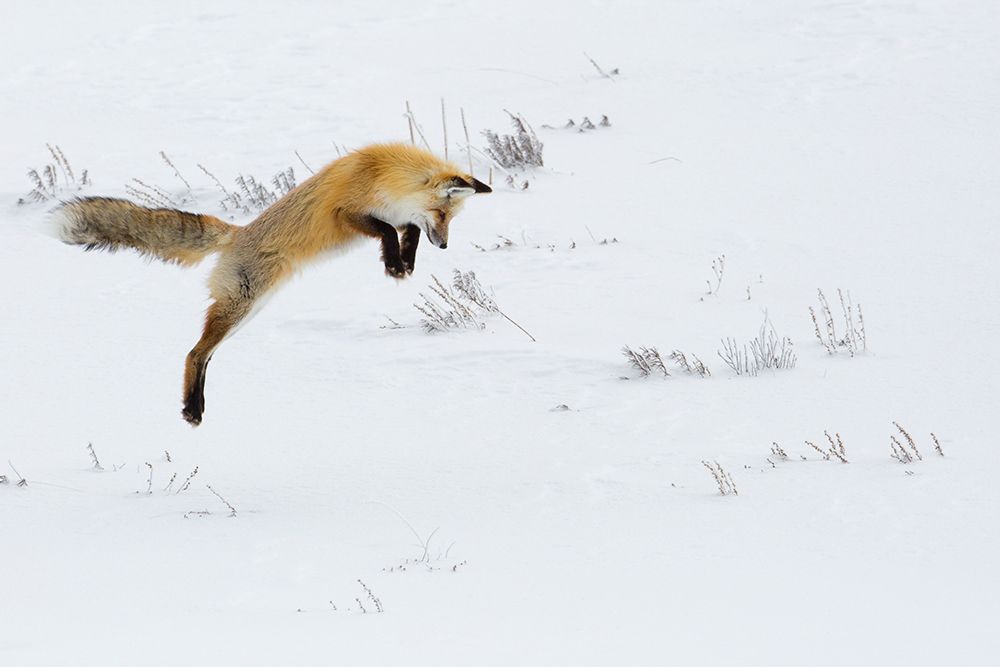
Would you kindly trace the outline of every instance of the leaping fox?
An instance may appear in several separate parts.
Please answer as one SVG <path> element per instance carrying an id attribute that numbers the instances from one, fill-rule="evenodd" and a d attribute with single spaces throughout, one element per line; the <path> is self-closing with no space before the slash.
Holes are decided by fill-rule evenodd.
<path id="1" fill-rule="evenodd" d="M 277 201 L 246 226 L 235 226 L 213 216 L 170 209 L 149 209 L 121 199 L 90 197 L 63 203 L 52 216 L 64 243 L 84 246 L 86 250 L 131 248 L 147 256 L 186 266 L 195 265 L 212 252 L 221 255 L 208 281 L 213 302 L 208 309 L 203 334 L 186 358 L 182 417 L 193 426 L 200 425 L 205 407 L 204 390 L 207 365 L 217 347 L 262 304 L 262 299 L 298 269 L 321 254 L 366 236 L 379 239 L 386 274 L 400 280 L 413 272 L 421 230 L 437 248 L 447 248 L 449 224 L 469 194 L 492 192 L 490 187 L 429 152 L 404 143 L 370 145 L 334 161 Z"/>

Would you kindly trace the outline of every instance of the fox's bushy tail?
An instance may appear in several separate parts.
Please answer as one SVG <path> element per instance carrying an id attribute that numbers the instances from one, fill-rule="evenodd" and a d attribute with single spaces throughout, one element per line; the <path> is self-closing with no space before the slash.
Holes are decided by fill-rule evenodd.
<path id="1" fill-rule="evenodd" d="M 172 209 L 154 209 L 143 207 L 126 200 L 112 198 L 88 197 L 66 202 L 53 212 L 52 218 L 61 240 L 68 244 L 84 246 L 86 250 L 102 249 L 113 252 L 123 248 L 131 248 L 146 256 L 181 265 L 194 265 L 201 261 L 204 257 L 229 245 L 240 228 L 213 216 L 190 213 Z"/>

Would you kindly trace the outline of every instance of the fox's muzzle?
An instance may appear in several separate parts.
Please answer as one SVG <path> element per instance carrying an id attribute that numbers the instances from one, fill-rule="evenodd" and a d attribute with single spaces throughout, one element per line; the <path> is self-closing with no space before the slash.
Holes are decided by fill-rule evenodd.
<path id="1" fill-rule="evenodd" d="M 429 241 L 434 245 L 442 249 L 447 249 L 447 238 L 441 236 L 437 230 L 430 226 L 428 226 L 426 230 Z"/>

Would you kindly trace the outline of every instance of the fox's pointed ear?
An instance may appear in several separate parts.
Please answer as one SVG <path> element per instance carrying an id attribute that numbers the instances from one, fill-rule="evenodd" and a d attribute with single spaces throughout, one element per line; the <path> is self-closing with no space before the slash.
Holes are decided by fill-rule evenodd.
<path id="1" fill-rule="evenodd" d="M 492 188 L 478 180 L 474 178 L 470 177 L 466 179 L 462 177 L 455 177 L 451 182 L 445 191 L 447 197 L 460 199 L 476 193 L 487 193 L 492 192 Z"/>
<path id="2" fill-rule="evenodd" d="M 450 186 L 445 190 L 447 198 L 453 198 L 460 199 L 472 195 L 477 191 L 474 188 L 466 186 Z"/>

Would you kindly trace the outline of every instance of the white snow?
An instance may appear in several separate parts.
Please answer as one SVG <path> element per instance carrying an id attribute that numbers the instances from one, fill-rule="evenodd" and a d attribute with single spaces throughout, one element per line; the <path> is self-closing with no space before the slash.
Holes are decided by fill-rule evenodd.
<path id="1" fill-rule="evenodd" d="M 13 665 L 244 665 L 995 664 L 998 649 L 1000 526 L 996 408 L 1000 216 L 1000 13 L 986 0 L 771 0 L 767 2 L 539 3 L 108 2 L 7 3 L 0 13 L 0 211 L 0 475 L 0 662 Z M 374 242 L 310 267 L 217 352 L 208 372 L 205 424 L 193 431 L 179 416 L 183 357 L 199 336 L 211 262 L 190 270 L 65 246 L 44 233 L 49 203 L 15 205 L 32 188 L 24 172 L 53 162 L 45 143 L 61 146 L 77 177 L 87 168 L 92 185 L 60 194 L 122 196 L 137 178 L 181 200 L 187 190 L 158 155 L 164 150 L 194 190 L 184 208 L 220 215 L 220 193 L 200 163 L 232 190 L 238 173 L 264 180 L 292 165 L 298 177 L 337 157 L 336 147 L 410 138 L 404 114 L 407 99 L 434 150 L 442 152 L 440 98 L 447 106 L 450 158 L 466 164 L 460 107 L 477 148 L 484 129 L 509 132 L 507 110 L 524 114 L 545 143 L 545 168 L 524 175 L 531 187 L 515 192 L 494 172 L 495 194 L 469 198 L 444 252 L 423 241 L 413 277 L 399 284 L 384 276 Z M 472 270 L 537 344 L 497 315 L 484 330 L 426 335 L 412 303 L 453 269 Z M 736 378 L 715 355 L 722 338 L 751 339 L 766 314 L 799 356 L 796 368 Z M 839 318 L 838 286 L 863 307 L 869 350 L 855 357 L 825 353 L 807 312 L 822 287 Z M 619 352 L 623 344 L 696 353 L 713 377 L 639 378 Z M 903 466 L 888 456 L 896 420 L 914 436 L 924 460 Z M 825 446 L 824 430 L 841 433 L 850 464 L 824 460 L 804 442 Z M 702 461 L 719 461 L 740 493 L 722 497 Z M 604 115 L 613 125 L 584 133 L 541 128 Z M 726 255 L 719 294 L 706 294 L 713 259 Z M 602 78 L 583 52 L 619 76 Z M 780 443 L 792 460 L 775 460 L 771 442 Z M 357 579 L 380 599 L 379 614 Z M 104 470 L 91 470 L 90 442 Z"/>

